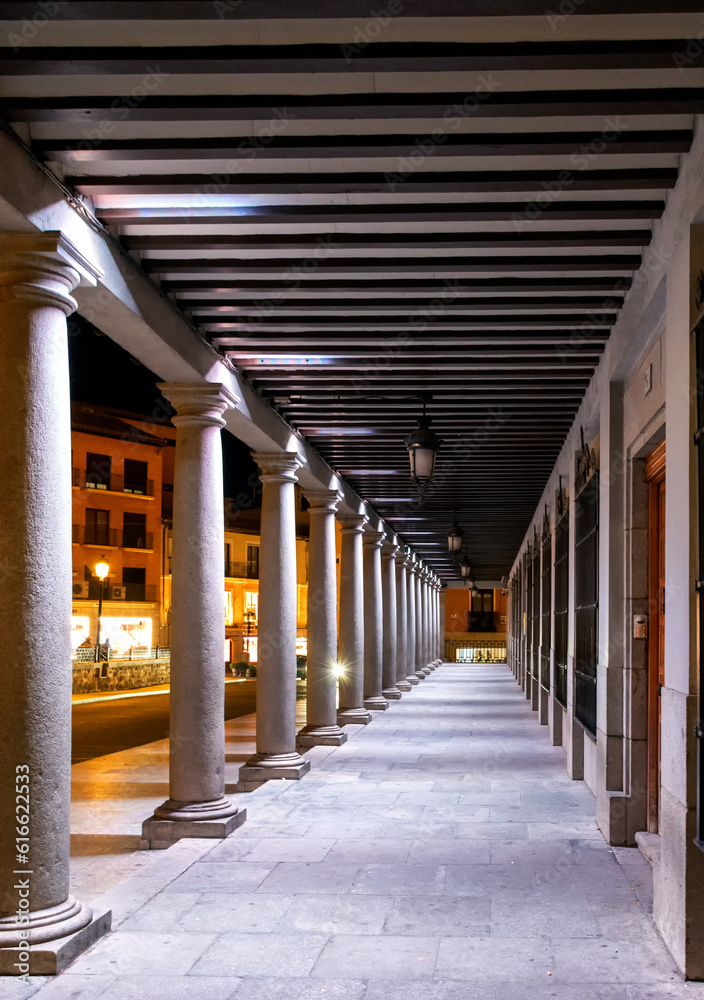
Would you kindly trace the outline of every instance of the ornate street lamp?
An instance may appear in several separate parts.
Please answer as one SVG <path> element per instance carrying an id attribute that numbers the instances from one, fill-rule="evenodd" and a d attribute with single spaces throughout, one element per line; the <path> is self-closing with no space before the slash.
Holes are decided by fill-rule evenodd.
<path id="1" fill-rule="evenodd" d="M 462 528 L 458 522 L 456 514 L 452 525 L 448 532 L 448 549 L 452 554 L 461 551 L 464 533 Z"/>
<path id="2" fill-rule="evenodd" d="M 105 581 L 109 575 L 110 567 L 103 555 L 100 561 L 95 564 L 94 571 L 100 583 L 97 628 L 97 632 L 95 654 L 95 661 L 97 662 L 99 658 L 101 618 L 102 614 L 102 607 L 104 595 Z"/>
<path id="3" fill-rule="evenodd" d="M 463 580 L 469 582 L 471 577 L 471 565 L 468 557 L 466 553 L 465 553 L 460 564 L 461 575 Z"/>
<path id="4" fill-rule="evenodd" d="M 430 419 L 426 414 L 426 404 L 424 399 L 423 404 L 423 413 L 418 422 L 418 428 L 406 437 L 405 444 L 409 453 L 411 478 L 414 483 L 420 486 L 428 484 L 433 478 L 436 456 L 441 443 L 439 438 L 430 428 Z"/>

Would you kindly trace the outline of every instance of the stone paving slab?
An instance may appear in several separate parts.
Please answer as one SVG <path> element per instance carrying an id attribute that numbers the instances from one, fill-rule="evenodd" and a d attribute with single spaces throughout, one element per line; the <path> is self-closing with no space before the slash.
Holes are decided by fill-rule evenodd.
<path id="1" fill-rule="evenodd" d="M 308 754 L 316 763 L 301 782 L 271 782 L 247 797 L 249 821 L 223 842 L 185 841 L 162 853 L 133 852 L 129 864 L 119 861 L 120 843 L 113 843 L 116 882 L 106 895 L 115 912 L 114 931 L 54 981 L 34 980 L 29 988 L 3 982 L 2 1000 L 35 995 L 42 1000 L 227 1000 L 231 997 L 245 1000 L 704 1000 L 704 984 L 683 984 L 649 917 L 650 869 L 638 851 L 609 848 L 596 827 L 593 798 L 584 784 L 566 777 L 564 751 L 554 747 L 504 665 L 445 665 L 366 727 L 351 727 L 347 745 Z M 162 774 L 163 762 L 156 754 L 137 778 L 150 793 Z M 82 875 L 100 882 L 100 863 L 87 860 Z M 120 795 L 126 778 L 118 766 L 109 768 Z"/>

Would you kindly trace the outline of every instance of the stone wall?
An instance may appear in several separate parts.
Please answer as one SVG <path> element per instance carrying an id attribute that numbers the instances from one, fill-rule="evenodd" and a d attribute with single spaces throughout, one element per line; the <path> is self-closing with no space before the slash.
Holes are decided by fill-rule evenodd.
<path id="1" fill-rule="evenodd" d="M 130 661 L 124 660 L 117 660 L 109 662 L 89 663 L 73 663 L 73 694 L 90 692 L 128 690 L 164 684 L 170 681 L 170 659 L 151 659 Z"/>

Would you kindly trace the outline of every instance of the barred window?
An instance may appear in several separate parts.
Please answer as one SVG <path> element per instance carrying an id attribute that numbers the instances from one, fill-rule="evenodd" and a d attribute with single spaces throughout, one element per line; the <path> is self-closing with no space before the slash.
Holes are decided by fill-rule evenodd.
<path id="1" fill-rule="evenodd" d="M 575 717 L 592 736 L 596 737 L 597 672 L 598 646 L 598 510 L 599 502 L 598 479 L 592 451 L 587 474 L 582 480 L 575 502 Z M 584 455 L 588 449 L 582 449 Z"/>
<path id="2" fill-rule="evenodd" d="M 552 538 L 549 518 L 546 513 L 543 525 L 542 546 L 541 605 L 540 611 L 541 623 L 540 646 L 540 675 L 541 685 L 544 690 L 549 691 L 550 685 L 551 614 L 552 586 Z"/>
<path id="3" fill-rule="evenodd" d="M 555 698 L 562 707 L 567 708 L 567 650 L 568 628 L 568 592 L 569 570 L 569 512 L 566 508 L 555 524 L 555 584 L 554 607 L 554 674 L 553 681 Z"/>

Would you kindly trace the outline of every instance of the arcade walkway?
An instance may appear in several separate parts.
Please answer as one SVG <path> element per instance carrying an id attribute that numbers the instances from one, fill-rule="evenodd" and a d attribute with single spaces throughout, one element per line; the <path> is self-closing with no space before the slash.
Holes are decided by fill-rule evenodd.
<path id="1" fill-rule="evenodd" d="M 59 978 L 39 987 L 37 998 L 192 1000 L 238 997 L 248 1000 L 655 1000 L 704 997 L 704 984 L 682 984 L 649 919 L 650 869 L 637 850 L 609 849 L 595 826 L 591 793 L 566 777 L 562 750 L 552 748 L 506 666 L 445 666 L 367 727 L 348 727 L 351 741 L 327 754 L 301 782 L 269 782 L 246 824 L 224 842 L 182 841 L 168 851 L 147 854 L 145 867 L 113 896 L 114 930 Z"/>

